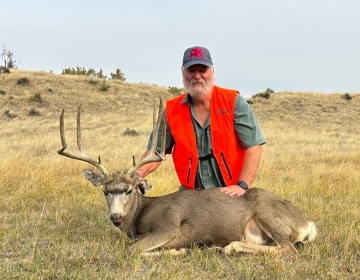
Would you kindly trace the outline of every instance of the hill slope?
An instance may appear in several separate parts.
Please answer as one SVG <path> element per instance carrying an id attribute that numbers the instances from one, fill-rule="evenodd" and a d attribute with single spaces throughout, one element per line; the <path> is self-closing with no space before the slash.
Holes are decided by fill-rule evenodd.
<path id="1" fill-rule="evenodd" d="M 12 74 L 0 74 L 0 104 L 2 109 L 1 120 L 19 120 L 29 117 L 29 112 L 32 108 L 39 112 L 41 118 L 50 118 L 57 117 L 60 108 L 74 108 L 81 103 L 87 108 L 98 113 L 109 112 L 126 112 L 130 115 L 148 110 L 152 107 L 158 94 L 166 100 L 174 96 L 164 87 L 146 84 L 136 84 L 113 80 L 106 80 L 105 84 L 109 87 L 106 91 L 101 91 L 104 80 L 85 76 L 59 75 L 42 72 L 38 72 L 19 70 L 12 70 Z M 270 95 L 269 99 L 258 97 L 250 98 L 252 107 L 261 123 L 281 122 L 290 125 L 302 125 L 309 128 L 336 124 L 347 125 L 360 119 L 360 94 L 350 94 L 351 100 L 344 99 L 344 94 L 329 94 L 294 92 L 278 92 Z M 36 96 L 41 95 L 42 103 L 38 102 Z"/>

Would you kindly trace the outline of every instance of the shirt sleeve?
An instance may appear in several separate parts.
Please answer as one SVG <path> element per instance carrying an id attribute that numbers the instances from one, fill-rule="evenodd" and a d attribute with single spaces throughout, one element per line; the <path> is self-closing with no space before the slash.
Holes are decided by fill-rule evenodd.
<path id="1" fill-rule="evenodd" d="M 166 117 L 166 108 L 165 108 L 162 113 L 163 116 L 165 121 L 166 133 L 165 152 L 167 154 L 171 154 L 173 146 L 174 146 L 174 139 L 171 134 L 171 133 Z M 162 131 L 161 126 L 158 133 L 157 145 L 156 149 L 158 153 L 159 152 L 161 151 L 161 145 Z M 148 142 L 147 149 L 150 150 L 152 149 L 153 137 L 153 133 L 151 133 Z"/>
<path id="2" fill-rule="evenodd" d="M 239 94 L 238 94 L 235 101 L 234 112 L 234 124 L 237 135 L 240 141 L 243 148 L 246 149 L 253 147 L 253 146 L 262 145 L 266 143 L 266 141 L 263 135 L 259 124 L 253 111 L 245 98 Z"/>

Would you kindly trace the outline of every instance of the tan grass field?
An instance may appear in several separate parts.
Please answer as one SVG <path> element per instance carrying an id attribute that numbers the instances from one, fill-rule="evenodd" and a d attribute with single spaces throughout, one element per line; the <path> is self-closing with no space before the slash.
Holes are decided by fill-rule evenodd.
<path id="1" fill-rule="evenodd" d="M 360 223 L 360 93 L 350 93 L 351 100 L 343 99 L 344 93 L 327 94 L 282 92 L 273 94 L 267 99 L 257 97 L 249 99 L 261 125 L 267 141 L 255 186 L 269 190 L 292 202 L 317 224 L 318 237 L 313 243 L 302 248 L 296 257 L 256 255 L 221 256 L 195 247 L 188 256 L 176 257 L 162 256 L 149 259 L 136 254 L 128 254 L 127 249 L 132 242 L 110 223 L 101 187 L 96 188 L 83 178 L 82 169 L 91 167 L 86 163 L 59 156 L 56 151 L 61 147 L 59 132 L 59 117 L 61 109 L 65 107 L 65 126 L 69 150 L 76 151 L 76 111 L 78 104 L 82 103 L 82 126 L 83 148 L 88 155 L 95 158 L 100 154 L 104 164 L 109 170 L 131 167 L 132 155 L 139 158 L 145 150 L 148 136 L 152 128 L 152 107 L 159 94 L 165 100 L 172 97 L 165 87 L 116 81 L 105 81 L 111 87 L 106 91 L 99 91 L 103 81 L 79 76 L 66 76 L 20 70 L 13 70 L 11 74 L 0 76 L 0 279 L 360 279 Z M 179 185 L 170 156 L 149 179 L 154 186 L 148 195 L 156 196 L 176 191 Z M 139 136 L 124 136 L 126 128 L 137 130 Z M 20 78 L 28 78 L 29 85 L 17 85 Z M 37 112 L 39 116 L 30 116 L 28 112 Z"/>

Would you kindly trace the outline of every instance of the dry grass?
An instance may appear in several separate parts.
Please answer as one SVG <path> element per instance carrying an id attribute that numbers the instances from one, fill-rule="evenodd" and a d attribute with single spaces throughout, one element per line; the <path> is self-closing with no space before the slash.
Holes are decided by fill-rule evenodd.
<path id="1" fill-rule="evenodd" d="M 152 107 L 159 94 L 165 99 L 172 97 L 166 88 L 144 84 L 133 84 L 117 81 L 107 81 L 109 91 L 100 91 L 102 80 L 97 82 L 85 77 L 53 75 L 48 73 L 16 70 L 9 75 L 0 75 L 0 102 L 1 106 L 0 117 L 0 274 L 3 279 L 287 279 L 360 279 L 359 231 L 360 163 L 360 94 L 353 94 L 350 101 L 343 99 L 341 93 L 331 95 L 283 92 L 271 95 L 270 99 L 252 98 L 252 106 L 258 117 L 268 142 L 264 147 L 264 155 L 255 185 L 272 191 L 293 202 L 309 217 L 317 223 L 319 233 L 314 243 L 302 249 L 296 258 L 245 255 L 226 257 L 195 248 L 189 256 L 176 258 L 165 256 L 149 259 L 127 253 L 127 248 L 132 241 L 112 226 L 108 218 L 107 207 L 101 191 L 83 179 L 81 169 L 88 168 L 87 164 L 58 156 L 56 152 L 60 147 L 58 120 L 61 109 L 66 108 L 65 123 L 69 148 L 75 151 L 75 128 L 76 108 L 79 103 L 83 103 L 83 146 L 88 155 L 95 157 L 100 153 L 104 164 L 110 169 L 122 169 L 130 167 L 132 154 L 139 157 L 145 149 L 152 122 Z M 149 178 L 155 187 L 149 195 L 159 195 L 175 191 L 179 184 L 169 159 Z M 139 133 L 139 137 L 123 136 L 126 128 L 134 129 Z M 29 81 L 29 85 L 17 85 L 17 81 L 25 76 Z M 42 96 L 41 104 L 31 98 L 36 93 Z M 28 116 L 31 109 L 38 111 L 40 116 Z"/>

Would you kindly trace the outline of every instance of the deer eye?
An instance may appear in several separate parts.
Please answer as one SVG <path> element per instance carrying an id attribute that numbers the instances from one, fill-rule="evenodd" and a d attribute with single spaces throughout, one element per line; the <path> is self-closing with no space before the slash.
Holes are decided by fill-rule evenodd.
<path id="1" fill-rule="evenodd" d="M 128 195 L 132 193 L 133 188 L 132 188 L 126 192 L 126 195 Z"/>
<path id="2" fill-rule="evenodd" d="M 103 190 L 104 195 L 107 196 L 109 193 L 105 190 Z"/>

